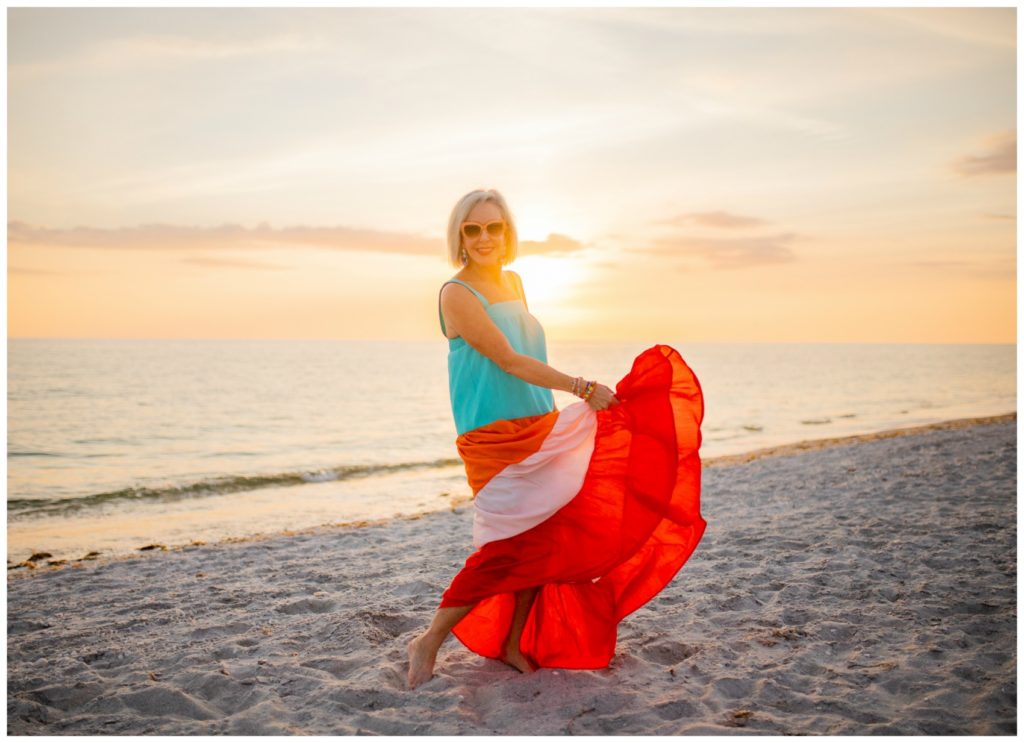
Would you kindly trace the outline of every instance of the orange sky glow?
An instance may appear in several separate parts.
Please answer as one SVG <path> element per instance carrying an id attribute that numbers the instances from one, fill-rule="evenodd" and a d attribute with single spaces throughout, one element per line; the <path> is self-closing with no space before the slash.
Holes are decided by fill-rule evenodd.
<path id="1" fill-rule="evenodd" d="M 445 228 L 450 208 L 465 191 L 484 186 L 502 190 L 517 220 L 522 243 L 516 269 L 550 341 L 727 342 L 1016 342 L 1016 8 L 720 8 L 635 9 L 180 9 L 14 8 L 8 10 L 8 337 L 440 339 L 437 289 L 455 271 L 446 264 Z"/>

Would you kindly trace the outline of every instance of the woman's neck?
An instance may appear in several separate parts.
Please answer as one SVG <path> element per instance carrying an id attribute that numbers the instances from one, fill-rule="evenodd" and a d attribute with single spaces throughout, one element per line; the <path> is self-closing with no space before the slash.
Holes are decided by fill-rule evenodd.
<path id="1" fill-rule="evenodd" d="M 484 283 L 491 283 L 497 285 L 501 285 L 502 266 L 499 264 L 494 266 L 482 267 L 475 265 L 468 266 L 463 269 L 464 275 L 474 280 Z"/>

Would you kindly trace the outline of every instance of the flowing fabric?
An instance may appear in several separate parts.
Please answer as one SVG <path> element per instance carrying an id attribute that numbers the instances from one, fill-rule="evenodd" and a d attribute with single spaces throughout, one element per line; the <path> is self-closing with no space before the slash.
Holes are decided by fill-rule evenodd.
<path id="1" fill-rule="evenodd" d="M 474 653 L 499 659 L 511 625 L 517 591 L 539 586 L 520 641 L 521 652 L 539 667 L 604 668 L 614 655 L 617 623 L 655 596 L 676 574 L 695 549 L 707 525 L 700 513 L 700 430 L 704 409 L 699 381 L 675 349 L 658 344 L 639 355 L 614 392 L 620 404 L 596 413 L 584 401 L 540 415 L 497 421 L 459 436 L 456 443 L 475 497 L 474 551 L 443 595 L 440 607 L 476 605 L 452 631 Z"/>

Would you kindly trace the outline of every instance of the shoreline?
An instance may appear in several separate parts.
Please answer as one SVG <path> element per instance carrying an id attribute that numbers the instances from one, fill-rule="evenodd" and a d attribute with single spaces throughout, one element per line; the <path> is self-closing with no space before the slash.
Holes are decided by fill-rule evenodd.
<path id="1" fill-rule="evenodd" d="M 927 433 L 932 431 L 960 429 L 976 426 L 997 424 L 1016 420 L 1018 413 L 1013 412 L 992 416 L 981 416 L 946 420 L 925 424 L 889 429 L 868 433 L 808 440 L 766 447 L 737 454 L 723 455 L 703 460 L 703 467 L 708 467 L 741 464 L 768 457 L 785 456 L 853 444 Z"/>
<path id="2" fill-rule="evenodd" d="M 88 563 L 102 564 L 130 561 L 151 557 L 155 554 L 189 552 L 206 546 L 255 543 L 276 539 L 300 536 L 311 536 L 376 526 L 383 526 L 393 522 L 418 520 L 433 514 L 449 512 L 458 513 L 473 501 L 469 496 L 456 496 L 449 499 L 447 507 L 408 514 L 371 519 L 326 523 L 302 528 L 252 534 L 209 541 L 194 540 L 187 544 L 164 545 L 160 544 L 140 547 L 129 553 L 41 562 L 47 558 L 41 558 L 34 562 L 27 558 L 20 563 L 8 560 L 7 578 L 18 578 L 70 569 L 83 569 Z M 920 435 L 935 431 L 962 429 L 1016 421 L 1017 412 L 997 415 L 963 418 L 860 434 L 807 440 L 761 448 L 738 454 L 722 455 L 702 460 L 702 470 L 738 466 L 765 459 L 783 457 L 889 439 Z"/>

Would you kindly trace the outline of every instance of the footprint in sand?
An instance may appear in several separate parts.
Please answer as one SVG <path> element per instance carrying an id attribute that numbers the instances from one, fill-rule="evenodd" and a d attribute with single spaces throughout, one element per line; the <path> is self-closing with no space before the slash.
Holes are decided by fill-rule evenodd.
<path id="1" fill-rule="evenodd" d="M 265 697 L 265 692 L 259 691 L 255 685 L 245 684 L 234 678 L 220 673 L 201 673 L 191 676 L 181 690 L 189 697 L 196 697 L 198 703 L 212 706 L 223 714 L 232 715 L 251 707 Z"/>
<path id="2" fill-rule="evenodd" d="M 320 614 L 327 613 L 333 611 L 336 605 L 334 601 L 311 598 L 306 598 L 287 604 L 280 605 L 274 608 L 277 612 L 289 615 L 305 614 L 309 613 Z"/>
<path id="3" fill-rule="evenodd" d="M 327 672 L 337 679 L 344 679 L 353 669 L 365 668 L 366 662 L 359 660 L 350 660 L 335 658 L 320 658 L 311 660 L 301 663 L 301 667 L 311 668 Z"/>
<path id="4" fill-rule="evenodd" d="M 217 625 L 199 628 L 193 631 L 189 634 L 189 638 L 195 640 L 199 640 L 235 635 L 244 634 L 252 630 L 252 626 L 246 623 L 231 623 L 224 625 Z"/>
<path id="5" fill-rule="evenodd" d="M 57 685 L 29 691 L 24 696 L 45 706 L 63 711 L 69 711 L 78 709 L 83 705 L 100 695 L 105 688 L 105 684 L 93 683 L 81 683 L 75 686 L 67 686 Z"/>
<path id="6" fill-rule="evenodd" d="M 408 695 L 402 692 L 392 692 L 381 689 L 340 688 L 332 692 L 329 696 L 330 701 L 339 703 L 354 709 L 367 711 L 403 707 L 408 700 Z"/>
<path id="7" fill-rule="evenodd" d="M 200 720 L 206 720 L 222 717 L 219 712 L 179 690 L 163 686 L 158 686 L 131 693 L 125 693 L 120 697 L 123 703 L 143 716 L 163 717 L 172 716 Z"/>
<path id="8" fill-rule="evenodd" d="M 714 682 L 714 687 L 717 692 L 726 697 L 732 699 L 741 699 L 749 697 L 753 693 L 754 682 L 748 679 L 743 679 L 726 677 L 718 679 Z"/>
<path id="9" fill-rule="evenodd" d="M 683 718 L 692 718 L 697 716 L 698 712 L 697 706 L 686 700 L 680 699 L 654 705 L 653 710 L 658 717 L 664 720 L 675 720 Z"/>
<path id="10" fill-rule="evenodd" d="M 80 657 L 79 660 L 96 670 L 100 669 L 105 670 L 118 668 L 131 663 L 137 659 L 137 655 L 111 650 L 101 650 Z"/>
<path id="11" fill-rule="evenodd" d="M 353 618 L 363 623 L 367 629 L 376 630 L 370 634 L 381 633 L 389 638 L 394 638 L 412 630 L 422 627 L 424 623 L 422 617 L 384 611 L 361 610 L 356 612 Z"/>
<path id="12" fill-rule="evenodd" d="M 646 645 L 639 651 L 639 655 L 646 660 L 662 665 L 672 666 L 685 660 L 698 652 L 699 647 L 670 640 L 667 640 Z"/>

